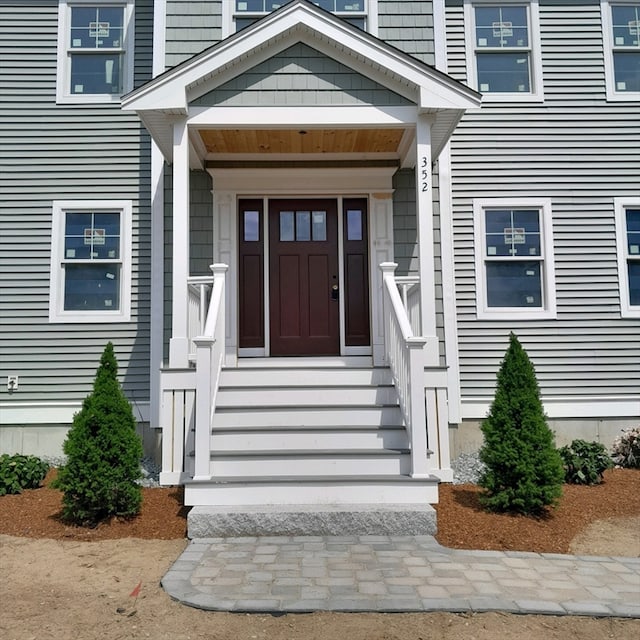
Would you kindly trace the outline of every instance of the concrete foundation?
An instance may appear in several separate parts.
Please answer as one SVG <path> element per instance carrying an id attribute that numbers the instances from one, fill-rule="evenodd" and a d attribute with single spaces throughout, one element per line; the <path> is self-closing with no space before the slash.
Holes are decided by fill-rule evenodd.
<path id="1" fill-rule="evenodd" d="M 254 536 L 288 536 L 299 535 L 312 536 L 335 535 L 434 535 L 437 529 L 436 512 L 430 505 L 412 504 L 382 507 L 377 505 L 279 505 L 223 507 L 196 506 L 191 509 L 188 515 L 188 538 L 198 538 Z"/>

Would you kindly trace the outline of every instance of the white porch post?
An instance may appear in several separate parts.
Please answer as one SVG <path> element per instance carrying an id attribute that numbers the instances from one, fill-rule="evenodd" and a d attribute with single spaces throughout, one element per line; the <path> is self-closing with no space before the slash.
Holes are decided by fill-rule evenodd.
<path id="1" fill-rule="evenodd" d="M 170 366 L 174 368 L 188 368 L 189 341 L 188 334 L 188 292 L 187 281 L 189 273 L 189 146 L 187 121 L 183 120 L 174 122 L 173 137 L 173 219 L 172 292 L 172 334 L 169 354 Z"/>
<path id="2" fill-rule="evenodd" d="M 419 114 L 416 124 L 417 160 L 416 165 L 416 208 L 418 239 L 421 306 L 421 334 L 427 339 L 425 347 L 425 365 L 437 365 L 439 360 L 439 353 L 436 329 L 435 288 L 435 267 L 434 244 L 433 211 L 431 132 L 431 119 L 429 115 Z"/>

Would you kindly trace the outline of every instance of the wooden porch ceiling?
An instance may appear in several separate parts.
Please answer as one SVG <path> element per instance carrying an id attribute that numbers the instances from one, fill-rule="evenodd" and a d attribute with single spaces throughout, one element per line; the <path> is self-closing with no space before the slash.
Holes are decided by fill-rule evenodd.
<path id="1" fill-rule="evenodd" d="M 399 153 L 399 149 L 405 130 L 399 128 L 389 129 L 310 129 L 306 130 L 288 129 L 234 129 L 200 130 L 199 133 L 207 152 L 213 154 L 340 154 L 346 153 L 371 154 L 387 153 L 392 154 Z"/>

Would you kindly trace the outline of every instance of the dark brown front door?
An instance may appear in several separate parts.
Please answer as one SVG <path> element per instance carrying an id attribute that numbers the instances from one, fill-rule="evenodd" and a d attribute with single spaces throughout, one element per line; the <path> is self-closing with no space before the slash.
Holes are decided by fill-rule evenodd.
<path id="1" fill-rule="evenodd" d="M 298 355 L 338 355 L 340 351 L 339 328 L 339 293 L 337 201 L 330 199 L 316 199 L 292 200 L 270 200 L 269 205 L 269 221 L 270 351 L 273 356 Z"/>

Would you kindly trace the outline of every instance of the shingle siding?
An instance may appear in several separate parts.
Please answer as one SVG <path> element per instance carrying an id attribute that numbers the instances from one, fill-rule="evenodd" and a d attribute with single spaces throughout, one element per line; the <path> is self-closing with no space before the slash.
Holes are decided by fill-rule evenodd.
<path id="1" fill-rule="evenodd" d="M 167 0 L 166 7 L 166 52 L 165 59 L 167 68 L 171 68 L 197 54 L 222 39 L 222 1 L 233 1 L 231 0 L 205 0 L 201 1 L 185 0 Z"/>
<path id="2" fill-rule="evenodd" d="M 638 196 L 640 169 L 640 120 L 633 104 L 606 102 L 604 56 L 599 2 L 540 1 L 544 103 L 486 102 L 480 112 L 468 113 L 454 134 L 452 144 L 453 212 L 462 396 L 491 398 L 497 368 L 506 348 L 510 330 L 517 332 L 535 365 L 544 397 L 592 395 L 637 397 L 640 386 L 640 333 L 637 320 L 621 319 L 613 199 L 617 196 Z M 542 197 L 551 199 L 556 278 L 557 320 L 478 320 L 476 316 L 472 199 L 511 197 Z M 447 2 L 448 72 L 458 80 L 466 81 L 462 2 Z"/>
<path id="3" fill-rule="evenodd" d="M 401 50 L 429 64 L 434 64 L 433 13 L 431 0 L 378 0 L 378 37 Z"/>
<path id="4" fill-rule="evenodd" d="M 149 400 L 149 269 L 150 245 L 148 173 L 149 169 L 149 140 L 135 115 L 121 113 L 119 105 L 56 104 L 56 70 L 58 27 L 58 1 L 37 0 L 30 2 L 0 2 L 0 251 L 0 381 L 10 374 L 20 376 L 19 390 L 10 396 L 0 384 L 1 402 L 34 402 L 79 401 L 90 391 L 99 358 L 107 340 L 113 340 L 125 391 L 132 400 Z M 52 220 L 52 201 L 63 199 L 127 199 L 133 202 L 132 322 L 128 323 L 98 324 L 51 324 L 48 319 Z M 138 85 L 150 77 L 151 54 L 152 0 L 138 0 L 135 16 L 137 30 L 135 80 Z"/>
<path id="5" fill-rule="evenodd" d="M 273 106 L 302 105 L 328 105 L 333 104 L 348 105 L 374 104 L 383 106 L 411 104 L 408 100 L 302 43 L 298 43 L 192 102 L 197 106 L 221 106 L 266 105 Z"/>

